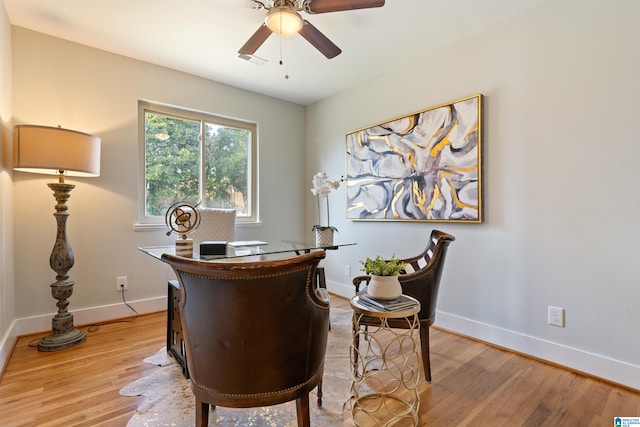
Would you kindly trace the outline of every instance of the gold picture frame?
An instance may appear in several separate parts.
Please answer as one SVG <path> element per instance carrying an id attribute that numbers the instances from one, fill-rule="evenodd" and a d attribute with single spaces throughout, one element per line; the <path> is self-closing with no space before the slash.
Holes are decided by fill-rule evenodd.
<path id="1" fill-rule="evenodd" d="M 482 196 L 482 95 L 478 94 L 445 104 L 435 106 L 346 134 L 346 162 L 347 220 L 375 220 L 479 223 L 483 221 Z"/>

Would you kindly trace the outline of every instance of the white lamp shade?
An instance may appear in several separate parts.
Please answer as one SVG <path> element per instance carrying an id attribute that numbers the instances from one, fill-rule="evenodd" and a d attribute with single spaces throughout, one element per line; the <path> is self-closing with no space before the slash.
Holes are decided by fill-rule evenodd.
<path id="1" fill-rule="evenodd" d="M 46 174 L 57 174 L 61 171 L 70 176 L 87 177 L 100 176 L 100 153 L 101 139 L 93 135 L 68 129 L 33 125 L 17 125 L 14 129 L 13 166 L 15 170 L 27 172 Z"/>
<path id="2" fill-rule="evenodd" d="M 265 18 L 265 24 L 270 30 L 278 34 L 285 35 L 291 35 L 297 33 L 303 27 L 303 21 L 300 15 L 295 11 L 285 7 L 278 7 L 270 9 Z"/>

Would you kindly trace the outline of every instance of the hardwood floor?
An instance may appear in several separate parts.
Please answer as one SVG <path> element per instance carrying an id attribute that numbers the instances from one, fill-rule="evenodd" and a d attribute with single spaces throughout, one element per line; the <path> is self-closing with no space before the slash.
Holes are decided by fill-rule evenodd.
<path id="1" fill-rule="evenodd" d="M 165 344 L 166 312 L 141 316 L 129 323 L 116 323 L 101 326 L 96 332 L 88 332 L 87 341 L 71 349 L 52 353 L 43 353 L 28 345 L 35 337 L 20 337 L 0 381 L 0 425 L 7 427 L 19 426 L 58 427 L 85 426 L 124 427 L 143 398 L 119 396 L 119 389 L 157 368 L 141 361 L 146 357 L 156 352 Z"/>
<path id="2" fill-rule="evenodd" d="M 431 329 L 431 349 L 433 382 L 425 385 L 421 395 L 420 416 L 421 426 L 612 426 L 614 416 L 640 416 L 640 393 L 584 376 L 437 329 Z M 52 353 L 39 352 L 28 344 L 36 337 L 20 337 L 0 383 L 0 426 L 65 426 L 125 426 L 142 399 L 118 395 L 120 387 L 158 368 L 141 361 L 165 345 L 166 312 L 139 316 L 134 322 L 103 325 L 97 332 L 88 332 L 88 341 L 70 350 Z M 332 295 L 332 306 L 349 308 L 346 300 Z"/>

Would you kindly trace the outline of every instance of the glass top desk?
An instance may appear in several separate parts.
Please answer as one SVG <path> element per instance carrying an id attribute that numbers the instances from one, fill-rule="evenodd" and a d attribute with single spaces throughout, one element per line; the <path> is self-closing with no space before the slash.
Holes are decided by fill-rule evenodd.
<path id="1" fill-rule="evenodd" d="M 298 255 L 316 250 L 335 250 L 340 247 L 356 245 L 353 243 L 335 243 L 330 246 L 317 246 L 315 242 L 291 240 L 285 240 L 275 243 L 269 243 L 261 241 L 239 241 L 227 243 L 226 255 L 214 255 L 200 256 L 195 250 L 191 259 L 206 261 L 214 261 L 222 259 L 231 259 L 259 255 L 272 255 L 292 253 Z M 185 377 L 189 378 L 184 347 L 181 321 L 178 311 L 180 300 L 180 292 L 179 283 L 175 280 L 170 280 L 168 284 L 167 327 L 167 336 L 166 347 L 168 352 L 172 354 L 181 367 Z M 175 255 L 175 245 L 160 246 L 138 247 L 138 249 L 156 259 L 161 260 L 163 254 Z M 314 278 L 316 286 L 326 289 L 326 281 L 323 267 L 318 267 Z"/>
<path id="2" fill-rule="evenodd" d="M 211 255 L 201 256 L 196 252 L 195 247 L 192 259 L 204 261 L 211 261 L 236 258 L 259 255 L 265 255 L 284 254 L 290 252 L 300 255 L 302 253 L 308 253 L 314 250 L 335 250 L 341 247 L 354 245 L 357 243 L 347 242 L 340 242 L 327 246 L 320 246 L 316 245 L 315 241 L 291 240 L 283 240 L 278 242 L 272 243 L 261 241 L 242 241 L 228 242 L 225 255 Z M 167 254 L 175 255 L 175 245 L 168 245 L 164 246 L 157 246 L 139 247 L 138 249 L 154 258 L 161 259 L 162 255 Z"/>

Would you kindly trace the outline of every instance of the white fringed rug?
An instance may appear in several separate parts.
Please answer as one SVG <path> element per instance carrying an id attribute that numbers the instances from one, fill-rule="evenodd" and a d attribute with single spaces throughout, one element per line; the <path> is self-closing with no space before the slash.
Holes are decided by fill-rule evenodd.
<path id="1" fill-rule="evenodd" d="M 153 426 L 190 427 L 195 425 L 195 401 L 190 386 L 190 381 L 184 378 L 178 365 L 166 352 L 164 348 L 144 361 L 161 366 L 157 371 L 123 387 L 119 393 L 124 396 L 135 396 L 144 395 L 146 398 L 128 423 L 127 427 Z M 318 408 L 316 390 L 310 394 L 311 423 L 315 426 L 343 426 L 343 407 L 349 398 L 349 389 L 351 381 L 349 350 L 351 342 L 351 310 L 331 308 L 331 329 L 328 340 L 323 381 L 323 406 Z M 218 407 L 210 413 L 209 426 L 240 427 L 297 427 L 295 402 L 288 402 L 283 404 L 260 408 L 237 409 Z"/>

